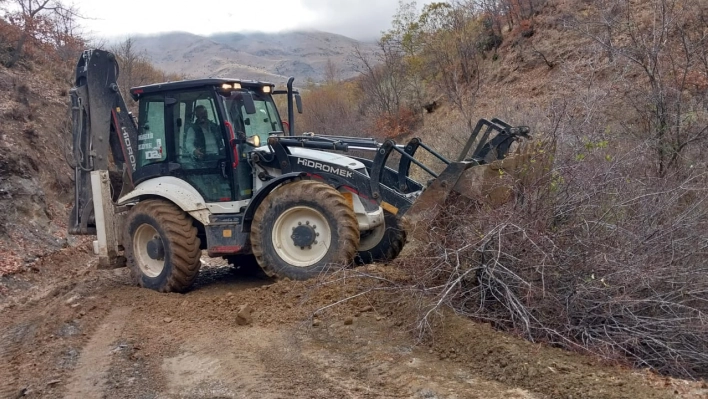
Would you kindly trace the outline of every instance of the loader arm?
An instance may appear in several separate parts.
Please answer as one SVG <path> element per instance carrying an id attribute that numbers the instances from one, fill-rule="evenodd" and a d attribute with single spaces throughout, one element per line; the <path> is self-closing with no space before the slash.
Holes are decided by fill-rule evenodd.
<path id="1" fill-rule="evenodd" d="M 331 186 L 352 188 L 360 197 L 372 200 L 388 212 L 400 217 L 407 216 L 409 220 L 433 220 L 428 211 L 437 212 L 452 190 L 473 199 L 470 190 L 457 189 L 466 185 L 457 183 L 467 180 L 469 176 L 466 172 L 472 168 L 490 163 L 495 160 L 503 160 L 508 155 L 512 143 L 522 138 L 530 139 L 529 128 L 525 126 L 514 127 L 499 119 L 480 120 L 457 161 L 450 160 L 417 138 L 413 138 L 405 145 L 399 145 L 390 139 L 381 143 L 372 138 L 307 134 L 300 136 L 270 136 L 268 143 L 273 152 L 273 157 L 259 158 L 258 162 L 284 172 L 303 172 L 317 178 L 324 178 Z M 291 153 L 289 149 L 298 147 L 347 153 L 351 149 L 375 151 L 373 159 L 350 157 L 366 165 L 366 174 L 350 169 L 342 169 L 335 165 L 309 161 Z M 447 166 L 439 174 L 415 157 L 419 150 L 423 150 Z M 428 185 L 413 180 L 409 174 L 413 164 L 432 177 Z M 397 152 L 400 156 L 397 170 L 389 167 L 389 156 Z M 478 145 L 469 158 L 467 154 L 474 143 Z M 485 131 L 482 137 L 477 137 L 484 126 Z"/>
<path id="2" fill-rule="evenodd" d="M 114 201 L 121 191 L 131 190 L 133 186 L 132 175 L 136 168 L 137 140 L 137 127 L 127 108 L 117 84 L 119 68 L 114 54 L 101 50 L 87 50 L 82 53 L 76 67 L 75 85 L 71 90 L 72 136 L 72 154 L 74 159 L 75 189 L 75 203 L 69 218 L 69 233 L 77 235 L 96 235 L 96 220 L 91 183 L 91 172 L 104 170 L 110 173 Z"/>

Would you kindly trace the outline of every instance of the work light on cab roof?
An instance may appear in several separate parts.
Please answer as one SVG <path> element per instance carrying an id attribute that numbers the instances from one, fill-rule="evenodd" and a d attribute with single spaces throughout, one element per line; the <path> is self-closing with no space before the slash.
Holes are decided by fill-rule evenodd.
<path id="1" fill-rule="evenodd" d="M 229 90 L 233 89 L 236 90 L 241 89 L 241 84 L 237 82 L 233 82 L 235 83 L 226 83 L 222 84 L 221 88 L 224 90 Z"/>

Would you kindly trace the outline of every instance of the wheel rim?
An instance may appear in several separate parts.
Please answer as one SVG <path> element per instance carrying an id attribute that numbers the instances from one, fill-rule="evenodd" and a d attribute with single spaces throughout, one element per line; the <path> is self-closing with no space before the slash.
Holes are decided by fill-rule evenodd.
<path id="1" fill-rule="evenodd" d="M 359 252 L 367 251 L 373 248 L 383 239 L 386 228 L 385 222 L 378 226 L 371 230 L 367 231 L 360 236 Z"/>
<path id="2" fill-rule="evenodd" d="M 160 236 L 156 229 L 152 226 L 148 224 L 143 224 L 138 227 L 133 236 L 133 251 L 139 268 L 144 275 L 154 278 L 161 274 L 165 265 L 165 261 L 164 256 L 155 260 L 148 251 L 148 244 L 154 240 L 159 240 L 164 245 Z"/>
<path id="3" fill-rule="evenodd" d="M 275 221 L 272 233 L 272 240 L 274 248 L 279 257 L 291 265 L 301 267 L 311 266 L 324 258 L 331 244 L 332 231 L 324 215 L 315 209 L 304 206 L 297 206 L 284 211 Z M 295 233 L 306 229 L 306 233 L 314 235 L 314 240 L 306 246 L 296 245 L 296 241 L 300 244 L 304 243 L 302 239 L 295 238 Z"/>

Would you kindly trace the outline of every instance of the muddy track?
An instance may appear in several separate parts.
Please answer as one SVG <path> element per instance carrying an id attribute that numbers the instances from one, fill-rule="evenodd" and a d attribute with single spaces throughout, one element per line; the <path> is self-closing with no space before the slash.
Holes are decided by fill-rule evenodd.
<path id="1" fill-rule="evenodd" d="M 0 299 L 0 332 L 0 397 L 83 398 L 408 398 L 675 398 L 674 389 L 687 398 L 699 398 L 707 392 L 694 389 L 692 395 L 675 383 L 661 381 L 655 389 L 643 373 L 599 364 L 592 359 L 524 342 L 454 316 L 443 316 L 444 327 L 432 341 L 417 341 L 411 333 L 405 297 L 392 293 L 366 294 L 380 282 L 356 271 L 307 282 L 288 282 L 240 276 L 232 268 L 206 262 L 193 290 L 185 294 L 162 294 L 133 286 L 128 270 L 101 271 L 87 268 L 82 255 L 57 258 L 52 270 L 22 281 L 22 276 L 3 281 L 7 294 Z M 367 267 L 366 275 L 378 274 L 382 268 Z M 243 309 L 252 309 L 244 320 Z"/>
<path id="2" fill-rule="evenodd" d="M 119 339 L 123 329 L 131 313 L 131 309 L 126 307 L 120 307 L 112 310 L 93 334 L 90 340 L 82 349 L 76 365 L 69 379 L 64 398 L 103 398 L 108 373 L 111 363 L 110 355 L 112 350 L 112 345 Z"/>

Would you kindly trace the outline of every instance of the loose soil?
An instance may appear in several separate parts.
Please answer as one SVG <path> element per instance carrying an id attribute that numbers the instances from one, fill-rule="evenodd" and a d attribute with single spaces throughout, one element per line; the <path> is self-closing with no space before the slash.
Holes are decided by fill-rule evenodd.
<path id="1" fill-rule="evenodd" d="M 415 314 L 420 302 L 402 288 L 405 277 L 391 267 L 378 265 L 333 273 L 307 282 L 277 281 L 260 276 L 248 276 L 239 269 L 208 257 L 193 290 L 185 294 L 162 294 L 133 286 L 126 269 L 98 270 L 87 243 L 41 258 L 33 268 L 0 279 L 0 398 L 34 397 L 51 398 L 474 398 L 708 398 L 705 385 L 657 377 L 649 373 L 603 364 L 592 358 L 530 343 L 443 311 L 435 315 L 433 335 L 419 338 Z"/>

